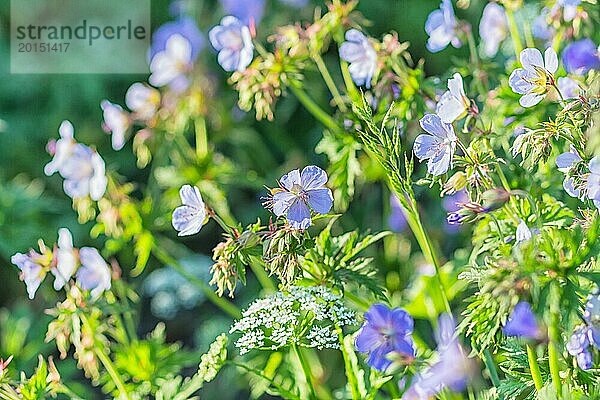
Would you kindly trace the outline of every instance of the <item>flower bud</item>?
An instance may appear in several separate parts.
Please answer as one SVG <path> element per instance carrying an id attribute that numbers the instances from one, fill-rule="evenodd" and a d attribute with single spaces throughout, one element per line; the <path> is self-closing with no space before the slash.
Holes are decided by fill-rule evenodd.
<path id="1" fill-rule="evenodd" d="M 443 196 L 447 194 L 451 195 L 465 188 L 467 181 L 467 175 L 463 171 L 459 171 L 452 175 L 444 185 L 441 194 Z"/>
<path id="2" fill-rule="evenodd" d="M 496 188 L 485 191 L 482 195 L 482 203 L 486 212 L 493 211 L 502 207 L 510 198 L 511 193 L 502 188 Z"/>

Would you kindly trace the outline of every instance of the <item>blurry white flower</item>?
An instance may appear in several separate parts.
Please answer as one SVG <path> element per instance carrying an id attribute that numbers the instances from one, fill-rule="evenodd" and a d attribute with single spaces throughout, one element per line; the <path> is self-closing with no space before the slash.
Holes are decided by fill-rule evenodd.
<path id="1" fill-rule="evenodd" d="M 179 232 L 178 235 L 181 236 L 192 235 L 198 233 L 202 227 L 206 218 L 206 207 L 203 201 L 199 190 L 196 186 L 184 185 L 180 190 L 180 197 L 183 204 L 175 209 L 172 216 L 172 226 Z"/>
<path id="2" fill-rule="evenodd" d="M 160 104 L 160 92 L 157 90 L 145 84 L 138 82 L 132 84 L 126 93 L 125 100 L 127 107 L 135 113 L 137 118 L 144 120 L 152 118 L 156 112 Z"/>
<path id="3" fill-rule="evenodd" d="M 33 299 L 37 290 L 44 279 L 47 271 L 35 259 L 42 256 L 41 255 L 32 250 L 28 254 L 16 253 L 11 258 L 11 263 L 15 264 L 21 271 L 20 278 L 25 282 L 29 298 L 29 299 Z"/>
<path id="4" fill-rule="evenodd" d="M 151 76 L 149 78 L 149 83 L 157 87 L 161 87 L 173 82 L 177 79 L 182 77 L 185 73 L 191 69 L 193 60 L 192 55 L 192 48 L 190 42 L 180 34 L 173 34 L 166 42 L 165 50 L 158 52 L 152 59 L 150 65 Z"/>
<path id="5" fill-rule="evenodd" d="M 101 103 L 101 107 L 103 111 L 103 126 L 106 132 L 111 133 L 112 148 L 118 151 L 124 146 L 125 140 L 125 135 L 131 124 L 129 115 L 122 107 L 107 100 L 103 100 Z"/>
<path id="6" fill-rule="evenodd" d="M 102 198 L 106 189 L 107 181 L 105 174 L 105 165 L 103 160 L 98 153 L 82 143 L 77 143 L 73 137 L 73 125 L 68 121 L 63 121 L 59 129 L 61 139 L 55 142 L 50 142 L 49 147 L 50 152 L 53 153 L 53 160 L 45 166 L 44 171 L 47 175 L 51 175 L 57 172 L 64 178 L 63 187 L 66 194 L 74 199 L 90 196 L 92 200 L 96 201 Z"/>
<path id="7" fill-rule="evenodd" d="M 503 7 L 496 3 L 488 3 L 484 9 L 479 26 L 479 33 L 484 45 L 484 53 L 489 57 L 494 57 L 498 50 L 500 43 L 508 36 L 508 24 L 505 11 Z"/>
<path id="8" fill-rule="evenodd" d="M 577 98 L 581 90 L 578 83 L 574 79 L 567 77 L 560 77 L 557 81 L 557 85 L 560 92 L 564 100 L 565 99 L 570 99 Z"/>
<path id="9" fill-rule="evenodd" d="M 106 262 L 99 253 L 97 249 L 88 247 L 83 247 L 79 250 L 79 254 L 81 265 L 76 274 L 77 283 L 83 290 L 89 290 L 93 299 L 97 299 L 105 290 L 109 290 L 111 287 L 111 272 Z"/>
<path id="10" fill-rule="evenodd" d="M 58 245 L 55 252 L 56 262 L 56 266 L 50 270 L 55 277 L 54 286 L 55 291 L 63 288 L 66 283 L 72 276 L 77 266 L 77 256 L 73 246 L 73 239 L 70 231 L 64 227 L 58 230 Z"/>
<path id="11" fill-rule="evenodd" d="M 525 222 L 521 219 L 517 227 L 516 232 L 516 243 L 520 243 L 531 239 L 532 237 L 532 232 Z"/>
<path id="12" fill-rule="evenodd" d="M 351 29 L 345 33 L 346 42 L 342 43 L 339 49 L 340 58 L 350 63 L 350 65 L 348 69 L 355 84 L 359 86 L 363 85 L 367 88 L 371 88 L 371 82 L 377 66 L 377 54 L 369 40 L 363 33 L 355 29 Z"/>
<path id="13" fill-rule="evenodd" d="M 448 89 L 441 97 L 436 107 L 436 113 L 444 123 L 451 123 L 465 116 L 470 106 L 470 101 L 466 95 L 464 90 L 462 76 L 456 72 L 452 78 L 448 80 Z"/>
<path id="14" fill-rule="evenodd" d="M 245 70 L 252 60 L 254 48 L 249 28 L 245 25 L 237 18 L 233 16 L 225 16 L 220 22 L 220 24 L 212 28 L 209 32 L 209 39 L 212 45 L 218 52 L 218 63 L 222 66 L 225 71 L 230 72 L 236 71 L 241 72 Z"/>

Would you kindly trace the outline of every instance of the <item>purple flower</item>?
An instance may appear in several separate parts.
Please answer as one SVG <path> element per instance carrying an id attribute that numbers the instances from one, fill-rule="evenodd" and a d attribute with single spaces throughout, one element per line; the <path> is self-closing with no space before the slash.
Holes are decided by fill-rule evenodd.
<path id="1" fill-rule="evenodd" d="M 297 169 L 283 175 L 279 182 L 281 187 L 273 190 L 272 203 L 273 212 L 277 217 L 286 215 L 287 221 L 294 229 L 307 229 L 311 224 L 311 210 L 319 214 L 327 214 L 330 210 L 333 204 L 333 198 L 331 190 L 325 187 L 328 178 L 326 172 L 317 166 L 307 166 L 301 172 Z"/>
<path id="2" fill-rule="evenodd" d="M 33 250 L 30 250 L 28 254 L 16 253 L 11 258 L 11 262 L 21 270 L 20 279 L 25 282 L 29 298 L 29 299 L 33 299 L 37 290 L 46 276 L 46 270 L 38 261 L 42 256 Z"/>
<path id="3" fill-rule="evenodd" d="M 571 145 L 570 147 L 570 151 L 560 154 L 556 159 L 556 164 L 559 170 L 564 173 L 568 174 L 573 166 L 582 160 L 578 153 L 576 149 Z M 580 188 L 575 186 L 575 181 L 573 177 L 565 177 L 563 184 L 564 189 L 570 196 L 582 199 L 582 192 Z"/>
<path id="4" fill-rule="evenodd" d="M 401 232 L 405 230 L 407 226 L 407 222 L 405 214 L 400 202 L 396 195 L 392 194 L 390 197 L 390 201 L 391 211 L 390 215 L 388 219 L 388 224 L 391 230 L 395 232 Z"/>
<path id="5" fill-rule="evenodd" d="M 105 290 L 109 290 L 111 287 L 111 272 L 106 262 L 99 253 L 97 249 L 88 247 L 82 247 L 79 252 L 80 261 L 81 265 L 76 274 L 77 283 L 82 289 L 89 290 L 93 299 L 97 299 Z"/>
<path id="6" fill-rule="evenodd" d="M 430 399 L 446 388 L 453 391 L 460 391 L 464 389 L 468 380 L 471 375 L 471 365 L 462 348 L 458 340 L 455 330 L 455 323 L 453 317 L 448 314 L 444 314 L 439 317 L 438 328 L 436 334 L 436 338 L 438 345 L 439 361 L 434 364 L 429 368 L 415 377 L 412 386 L 404 393 L 402 400 Z"/>
<path id="7" fill-rule="evenodd" d="M 440 9 L 432 11 L 428 17 L 425 24 L 425 30 L 429 37 L 427 44 L 427 49 L 432 52 L 437 52 L 443 50 L 451 43 L 456 49 L 462 45 L 457 35 L 457 26 L 458 24 L 453 9 L 451 0 L 441 0 Z"/>
<path id="8" fill-rule="evenodd" d="M 574 79 L 567 77 L 560 77 L 557 81 L 557 86 L 561 94 L 563 99 L 570 99 L 577 98 L 581 90 L 580 86 Z"/>
<path id="9" fill-rule="evenodd" d="M 231 15 L 239 19 L 246 25 L 253 23 L 258 24 L 262 18 L 265 7 L 265 0 L 219 0 L 226 15 Z"/>
<path id="10" fill-rule="evenodd" d="M 358 351 L 368 355 L 367 364 L 383 373 L 392 363 L 390 356 L 395 355 L 399 355 L 409 361 L 413 359 L 415 355 L 415 350 L 412 338 L 412 334 L 414 322 L 412 317 L 404 310 L 399 308 L 391 309 L 382 304 L 376 304 L 371 306 L 364 316 L 365 320 L 356 338 L 355 345 Z"/>
<path id="11" fill-rule="evenodd" d="M 583 370 L 587 370 L 591 368 L 593 364 L 592 354 L 589 350 L 591 331 L 587 326 L 579 326 L 573 333 L 566 345 L 566 348 L 569 354 L 576 358 L 577 364 Z"/>
<path id="12" fill-rule="evenodd" d="M 600 156 L 596 156 L 590 161 L 589 165 L 590 173 L 587 180 L 587 192 L 588 198 L 592 200 L 597 208 L 600 210 Z"/>
<path id="13" fill-rule="evenodd" d="M 515 69 L 511 74 L 509 78 L 509 85 L 514 92 L 523 95 L 519 101 L 522 107 L 531 107 L 539 103 L 546 95 L 548 86 L 553 80 L 553 75 L 556 71 L 558 67 L 558 61 L 556 53 L 550 46 L 546 51 L 543 59 L 540 51 L 534 48 L 527 48 L 521 51 L 520 58 L 522 68 Z"/>
<path id="14" fill-rule="evenodd" d="M 196 186 L 185 185 L 181 187 L 179 194 L 183 205 L 176 208 L 173 213 L 172 218 L 172 226 L 179 232 L 178 235 L 183 236 L 192 235 L 198 233 L 202 227 L 206 218 L 206 208 L 199 190 Z"/>
<path id="15" fill-rule="evenodd" d="M 508 36 L 508 25 L 506 15 L 504 8 L 496 3 L 488 3 L 483 11 L 479 26 L 479 33 L 484 45 L 484 53 L 489 57 L 494 57 L 498 50 L 500 43 Z"/>
<path id="16" fill-rule="evenodd" d="M 579 367 L 583 370 L 587 370 L 593 367 L 593 358 L 591 352 L 587 349 L 583 351 L 576 355 L 576 360 Z"/>
<path id="17" fill-rule="evenodd" d="M 540 327 L 529 303 L 522 301 L 516 305 L 503 328 L 504 333 L 508 336 L 520 337 L 524 338 L 533 339 L 539 338 L 541 331 Z"/>
<path id="18" fill-rule="evenodd" d="M 466 115 L 471 103 L 464 90 L 462 76 L 456 72 L 450 80 L 449 78 L 447 85 L 449 90 L 442 95 L 436 107 L 436 113 L 441 119 L 443 123 L 449 124 L 465 116 Z"/>
<path id="19" fill-rule="evenodd" d="M 339 50 L 340 58 L 350 63 L 349 70 L 352 78 L 356 85 L 360 86 L 365 85 L 367 89 L 371 87 L 371 82 L 377 66 L 377 55 L 372 45 L 367 37 L 361 32 L 355 29 L 351 29 L 346 32 L 345 37 L 346 41 L 340 46 Z"/>
<path id="20" fill-rule="evenodd" d="M 77 267 L 77 255 L 73 245 L 73 239 L 70 231 L 64 227 L 58 230 L 58 244 L 55 252 L 56 266 L 50 270 L 55 277 L 54 284 L 54 290 L 61 290 L 67 282 L 71 279 Z"/>
<path id="21" fill-rule="evenodd" d="M 415 154 L 420 161 L 428 159 L 428 173 L 436 176 L 441 175 L 447 172 L 451 165 L 456 146 L 457 138 L 451 124 L 443 123 L 440 117 L 434 114 L 426 114 L 420 121 L 421 127 L 430 134 L 421 134 L 416 138 L 413 149 Z"/>
<path id="22" fill-rule="evenodd" d="M 583 75 L 593 69 L 600 69 L 600 53 L 597 47 L 591 39 L 588 38 L 570 43 L 564 50 L 562 54 L 562 60 L 567 72 L 572 74 Z"/>
<path id="23" fill-rule="evenodd" d="M 191 49 L 191 59 L 194 60 L 205 45 L 205 40 L 193 19 L 187 17 L 183 17 L 175 21 L 168 22 L 160 26 L 154 33 L 152 37 L 152 43 L 150 51 L 150 59 L 154 58 L 156 54 L 165 50 L 166 48 L 167 42 L 171 36 L 178 34 L 185 38 L 190 43 Z"/>
<path id="24" fill-rule="evenodd" d="M 593 294 L 588 297 L 583 316 L 589 328 L 589 337 L 592 343 L 596 348 L 600 349 L 600 294 Z"/>
<path id="25" fill-rule="evenodd" d="M 218 52 L 218 63 L 222 66 L 225 71 L 230 72 L 236 71 L 240 72 L 244 71 L 251 62 L 253 57 L 253 50 L 254 48 L 249 28 L 245 25 L 237 18 L 233 16 L 225 16 L 218 25 L 212 28 L 209 32 L 209 39 L 212 45 Z"/>

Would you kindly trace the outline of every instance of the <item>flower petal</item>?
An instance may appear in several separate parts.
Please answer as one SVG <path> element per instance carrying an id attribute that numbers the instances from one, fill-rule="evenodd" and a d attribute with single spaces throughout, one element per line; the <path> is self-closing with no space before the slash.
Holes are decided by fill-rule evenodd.
<path id="1" fill-rule="evenodd" d="M 328 178 L 326 172 L 322 169 L 316 166 L 312 165 L 304 168 L 301 173 L 301 185 L 304 190 L 316 189 L 322 187 L 326 183 Z"/>
<path id="2" fill-rule="evenodd" d="M 277 216 L 281 216 L 285 214 L 296 199 L 297 197 L 296 195 L 287 191 L 281 190 L 273 194 L 273 213 Z"/>
<path id="3" fill-rule="evenodd" d="M 520 98 L 519 102 L 521 106 L 526 107 L 530 107 L 534 106 L 544 99 L 545 95 L 545 94 L 528 93 Z"/>
<path id="4" fill-rule="evenodd" d="M 187 185 L 183 185 L 180 189 L 179 193 L 182 203 L 183 204 L 195 208 L 199 210 L 205 207 L 201 194 L 199 190 L 196 186 Z"/>
<path id="5" fill-rule="evenodd" d="M 526 79 L 530 77 L 530 72 L 524 69 L 520 68 L 514 70 L 511 74 L 509 78 L 509 85 L 514 92 L 520 94 L 526 94 L 532 91 L 535 86 Z"/>
<path id="6" fill-rule="evenodd" d="M 450 91 L 446 91 L 441 97 L 436 107 L 436 114 L 441 118 L 442 122 L 447 123 L 451 123 L 462 116 L 466 112 L 466 108 L 463 102 L 453 95 L 452 95 Z"/>
<path id="7" fill-rule="evenodd" d="M 198 233 L 202 228 L 206 215 L 205 209 L 199 209 L 185 205 L 176 208 L 173 213 L 172 218 L 172 227 L 179 232 L 178 235 L 183 236 L 192 235 Z"/>
<path id="8" fill-rule="evenodd" d="M 289 207 L 287 215 L 287 220 L 290 225 L 295 229 L 299 229 L 303 230 L 308 228 L 311 224 L 311 220 L 310 211 L 308 207 L 304 202 L 299 199 L 295 199 L 297 200 Z"/>
<path id="9" fill-rule="evenodd" d="M 308 203 L 314 212 L 321 214 L 327 214 L 331 210 L 333 203 L 333 198 L 331 190 L 327 188 L 320 188 L 318 189 L 312 189 L 307 191 L 308 199 Z"/>
<path id="10" fill-rule="evenodd" d="M 288 190 L 292 190 L 293 186 L 296 185 L 300 185 L 301 187 L 301 179 L 300 172 L 298 169 L 294 170 L 293 170 L 286 174 L 282 176 L 279 182 L 284 188 Z"/>
<path id="11" fill-rule="evenodd" d="M 422 160 L 430 158 L 434 156 L 441 143 L 440 139 L 434 136 L 426 134 L 422 134 L 416 137 L 414 144 L 413 150 L 418 159 Z"/>
<path id="12" fill-rule="evenodd" d="M 535 48 L 527 48 L 522 50 L 520 54 L 520 61 L 523 68 L 529 70 L 534 70 L 534 66 L 541 67 L 539 68 L 544 68 L 544 63 L 541 52 Z"/>
<path id="13" fill-rule="evenodd" d="M 544 55 L 544 59 L 545 69 L 552 74 L 555 73 L 558 68 L 558 59 L 557 55 L 555 51 L 552 47 L 548 47 L 550 48 L 547 48 Z"/>

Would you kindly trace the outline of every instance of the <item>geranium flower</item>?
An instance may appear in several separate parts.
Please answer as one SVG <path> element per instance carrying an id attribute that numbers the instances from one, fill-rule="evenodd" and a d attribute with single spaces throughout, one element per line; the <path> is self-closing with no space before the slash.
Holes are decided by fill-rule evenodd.
<path id="1" fill-rule="evenodd" d="M 562 60 L 567 72 L 571 74 L 584 75 L 589 71 L 595 69 L 600 69 L 600 52 L 597 47 L 591 39 L 587 38 L 581 40 L 575 41 L 567 45 L 562 54 Z"/>
<path id="2" fill-rule="evenodd" d="M 185 185 L 181 187 L 179 193 L 183 205 L 176 208 L 173 213 L 172 218 L 172 226 L 179 232 L 178 235 L 183 236 L 192 235 L 198 233 L 202 227 L 206 218 L 206 207 L 199 190 L 196 186 Z"/>
<path id="3" fill-rule="evenodd" d="M 58 230 L 58 243 L 54 254 L 56 261 L 56 266 L 50 270 L 55 277 L 54 284 L 54 290 L 61 290 L 73 275 L 77 266 L 77 254 L 73 246 L 73 239 L 70 231 L 64 227 Z"/>
<path id="4" fill-rule="evenodd" d="M 185 16 L 174 21 L 167 22 L 160 26 L 152 35 L 152 42 L 150 52 L 150 59 L 154 58 L 156 54 L 165 50 L 168 41 L 173 35 L 178 34 L 185 38 L 191 46 L 191 59 L 194 61 L 198 54 L 205 46 L 205 40 L 201 32 L 192 18 Z"/>
<path id="5" fill-rule="evenodd" d="M 349 71 L 355 84 L 359 86 L 364 85 L 370 89 L 372 79 L 376 69 L 377 61 L 377 55 L 375 50 L 367 37 L 361 32 L 355 29 L 351 29 L 346 32 L 345 37 L 346 41 L 342 43 L 339 49 L 340 58 L 350 63 Z"/>
<path id="6" fill-rule="evenodd" d="M 160 51 L 153 56 L 150 65 L 151 74 L 149 78 L 149 83 L 156 87 L 161 87 L 173 83 L 182 78 L 184 78 L 184 74 L 192 68 L 192 47 L 190 41 L 180 34 L 173 34 L 167 39 L 164 50 Z"/>
<path id="7" fill-rule="evenodd" d="M 592 200 L 597 208 L 600 210 L 600 156 L 596 156 L 589 162 L 589 167 L 590 173 L 587 180 L 587 192 L 588 198 Z"/>
<path id="8" fill-rule="evenodd" d="M 557 87 L 560 92 L 563 99 L 570 99 L 577 98 L 581 90 L 580 86 L 575 80 L 568 77 L 560 77 L 557 81 Z"/>
<path id="9" fill-rule="evenodd" d="M 459 73 L 455 73 L 451 79 L 449 79 L 447 85 L 449 90 L 442 95 L 436 107 L 436 113 L 441 119 L 443 123 L 449 124 L 465 116 L 470 106 L 470 101 L 466 95 L 464 90 L 462 77 Z"/>
<path id="10" fill-rule="evenodd" d="M 541 11 L 539 15 L 533 20 L 532 27 L 532 33 L 534 37 L 543 41 L 549 45 L 555 35 L 555 30 L 548 22 L 550 11 L 549 9 L 545 7 Z"/>
<path id="11" fill-rule="evenodd" d="M 593 360 L 591 352 L 589 351 L 591 331 L 587 326 L 579 326 L 573 333 L 565 346 L 569 354 L 576 358 L 578 366 L 583 370 L 587 370 L 591 368 L 593 364 Z"/>
<path id="12" fill-rule="evenodd" d="M 458 392 L 464 389 L 472 373 L 472 368 L 471 364 L 459 342 L 456 332 L 456 327 L 455 322 L 452 316 L 448 314 L 443 314 L 439 317 L 438 324 L 438 329 L 436 332 L 436 339 L 438 346 L 439 361 L 415 377 L 411 386 L 403 395 L 402 400 L 430 399 L 443 390 L 447 389 Z"/>
<path id="13" fill-rule="evenodd" d="M 248 25 L 252 23 L 258 24 L 263 16 L 265 8 L 265 0 L 219 0 L 226 15 L 231 15 L 237 18 L 245 24 Z"/>
<path id="14" fill-rule="evenodd" d="M 425 24 L 425 30 L 429 37 L 426 47 L 430 52 L 437 52 L 443 50 L 451 43 L 456 48 L 460 47 L 462 44 L 457 35 L 457 27 L 458 23 L 455 16 L 451 0 L 441 0 L 440 9 L 432 11 L 428 17 Z"/>
<path id="15" fill-rule="evenodd" d="M 522 107 L 531 107 L 539 103 L 546 95 L 548 90 L 548 86 L 554 85 L 554 74 L 558 67 L 558 59 L 555 51 L 550 47 L 545 51 L 544 60 L 540 51 L 534 48 L 527 48 L 521 51 L 520 58 L 522 68 L 515 69 L 511 74 L 509 80 L 509 84 L 514 92 L 523 95 L 519 101 Z"/>
<path id="16" fill-rule="evenodd" d="M 29 299 L 33 299 L 37 290 L 46 276 L 46 270 L 38 261 L 42 256 L 33 250 L 30 250 L 28 254 L 16 253 L 11 258 L 11 263 L 17 266 L 21 270 L 20 279 L 25 282 L 29 298 Z"/>
<path id="17" fill-rule="evenodd" d="M 560 154 L 556 159 L 556 164 L 559 170 L 564 173 L 568 174 L 572 167 L 583 159 L 579 155 L 576 149 L 571 145 L 570 147 L 570 151 Z M 575 180 L 571 177 L 565 177 L 563 184 L 564 189 L 571 197 L 582 198 L 582 192 L 580 188 L 575 186 Z"/>
<path id="18" fill-rule="evenodd" d="M 325 186 L 328 178 L 326 172 L 317 166 L 307 166 L 301 172 L 297 169 L 283 175 L 279 182 L 281 188 L 274 189 L 272 197 L 272 209 L 274 214 L 279 217 L 285 215 L 288 223 L 293 229 L 306 229 L 312 224 L 311 215 L 311 210 L 319 214 L 327 214 L 330 210 L 333 204 L 333 198 L 331 190 Z"/>
<path id="19" fill-rule="evenodd" d="M 577 8 L 581 2 L 581 0 L 558 0 L 556 5 L 564 7 L 563 8 L 563 16 L 564 20 L 568 22 L 573 20 L 577 14 Z"/>
<path id="20" fill-rule="evenodd" d="M 253 57 L 253 50 L 254 48 L 249 28 L 245 25 L 237 18 L 233 16 L 225 16 L 218 25 L 212 28 L 209 32 L 209 38 L 212 45 L 218 52 L 218 63 L 222 66 L 225 71 L 230 72 L 236 71 L 240 72 L 244 71 L 251 62 Z"/>
<path id="21" fill-rule="evenodd" d="M 479 25 L 479 33 L 484 45 L 484 52 L 486 56 L 493 57 L 497 54 L 500 44 L 507 36 L 509 31 L 506 13 L 503 7 L 496 3 L 488 3 L 484 9 Z"/>
<path id="22" fill-rule="evenodd" d="M 92 200 L 97 201 L 103 196 L 106 189 L 107 181 L 105 173 L 105 165 L 103 160 L 98 153 L 87 146 L 76 142 L 74 139 L 73 126 L 69 121 L 63 121 L 59 129 L 61 137 L 57 142 L 50 142 L 49 146 L 49 150 L 53 155 L 53 160 L 45 166 L 44 171 L 47 175 L 51 175 L 57 171 L 64 179 L 63 186 L 65 193 L 73 199 L 82 198 L 89 196 Z"/>
<path id="23" fill-rule="evenodd" d="M 383 372 L 393 363 L 389 356 L 395 355 L 399 356 L 409 362 L 414 358 L 415 354 L 414 344 L 412 338 L 412 334 L 414 322 L 412 317 L 405 310 L 397 308 L 391 309 L 383 304 L 376 304 L 371 306 L 364 316 L 366 320 L 360 329 L 355 341 L 356 349 L 360 352 L 368 355 L 367 364 L 376 369 Z"/>
<path id="24" fill-rule="evenodd" d="M 515 237 L 516 243 L 520 243 L 531 239 L 533 235 L 531 230 L 523 220 L 521 219 L 517 227 Z"/>
<path id="25" fill-rule="evenodd" d="M 458 139 L 451 124 L 443 123 L 440 117 L 434 114 L 426 114 L 420 121 L 421 127 L 430 134 L 422 134 L 417 137 L 414 144 L 414 154 L 422 161 L 428 158 L 428 173 L 437 176 L 446 173 L 451 165 L 457 142 Z"/>
<path id="26" fill-rule="evenodd" d="M 125 141 L 125 135 L 129 128 L 130 128 L 131 122 L 129 115 L 120 105 L 114 104 L 107 100 L 103 100 L 101 103 L 101 107 L 103 111 L 103 126 L 105 131 L 112 134 L 111 135 L 112 148 L 117 151 L 123 148 Z"/>
<path id="27" fill-rule="evenodd" d="M 89 290 L 93 299 L 97 299 L 105 290 L 109 290 L 111 287 L 111 272 L 106 262 L 99 253 L 97 249 L 88 247 L 82 247 L 79 251 L 79 257 L 81 265 L 76 274 L 77 283 L 83 290 Z"/>
<path id="28" fill-rule="evenodd" d="M 148 120 L 154 116 L 160 104 L 161 99 L 159 91 L 145 84 L 138 82 L 131 85 L 127 91 L 125 97 L 125 102 L 128 108 L 133 111 L 136 117 L 143 120 Z"/>
<path id="29" fill-rule="evenodd" d="M 522 301 L 516 305 L 503 328 L 504 333 L 508 336 L 521 337 L 521 338 L 536 339 L 540 337 L 541 331 L 540 327 L 529 303 Z"/>

